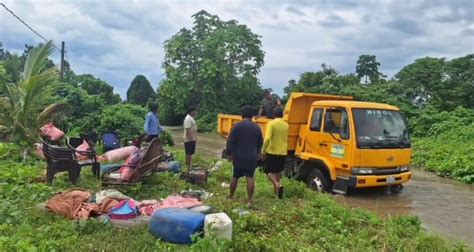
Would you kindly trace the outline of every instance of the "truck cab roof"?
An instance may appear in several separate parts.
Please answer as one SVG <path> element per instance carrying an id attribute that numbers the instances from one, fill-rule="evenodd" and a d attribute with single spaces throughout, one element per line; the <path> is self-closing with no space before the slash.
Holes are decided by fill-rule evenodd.
<path id="1" fill-rule="evenodd" d="M 338 107 L 355 108 L 376 109 L 392 110 L 399 111 L 397 107 L 386 104 L 381 103 L 365 102 L 358 101 L 342 100 L 319 100 L 321 101 L 316 101 L 312 103 L 312 106 L 331 106 Z"/>

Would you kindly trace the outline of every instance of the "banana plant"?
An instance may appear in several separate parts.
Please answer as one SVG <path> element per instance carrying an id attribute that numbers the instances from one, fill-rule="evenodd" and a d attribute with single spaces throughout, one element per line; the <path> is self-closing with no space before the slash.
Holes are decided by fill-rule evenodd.
<path id="1" fill-rule="evenodd" d="M 58 75 L 58 71 L 56 67 L 47 68 L 46 65 L 48 58 L 53 52 L 54 48 L 51 40 L 45 44 L 39 46 L 30 50 L 20 80 L 16 83 L 8 83 L 4 82 L 0 83 L 0 88 L 3 94 L 0 98 L 0 124 L 6 128 L 11 140 L 20 145 L 24 160 L 26 157 L 28 148 L 32 146 L 34 142 L 38 140 L 41 125 L 49 121 L 52 117 L 63 109 L 64 105 L 56 103 L 48 104 L 51 100 L 52 94 L 51 86 L 57 79 Z"/>

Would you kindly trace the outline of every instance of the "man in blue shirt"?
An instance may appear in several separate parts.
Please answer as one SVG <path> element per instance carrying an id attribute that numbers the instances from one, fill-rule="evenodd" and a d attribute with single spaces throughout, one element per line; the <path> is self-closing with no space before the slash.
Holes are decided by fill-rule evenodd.
<path id="1" fill-rule="evenodd" d="M 146 141 L 149 142 L 153 140 L 155 138 L 159 137 L 162 132 L 164 131 L 161 126 L 159 122 L 159 118 L 158 115 L 159 109 L 158 104 L 153 102 L 149 104 L 150 113 L 149 111 L 147 114 L 145 120 L 144 128 L 145 132 L 147 135 Z"/>

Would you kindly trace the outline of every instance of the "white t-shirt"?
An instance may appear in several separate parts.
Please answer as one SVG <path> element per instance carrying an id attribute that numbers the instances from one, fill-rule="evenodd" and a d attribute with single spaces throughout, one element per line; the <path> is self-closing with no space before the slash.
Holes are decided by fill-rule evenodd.
<path id="1" fill-rule="evenodd" d="M 196 141 L 197 131 L 197 126 L 195 121 L 193 117 L 188 114 L 185 118 L 183 123 L 184 131 L 184 142 L 189 142 Z M 189 136 L 186 129 L 191 129 L 190 132 Z"/>

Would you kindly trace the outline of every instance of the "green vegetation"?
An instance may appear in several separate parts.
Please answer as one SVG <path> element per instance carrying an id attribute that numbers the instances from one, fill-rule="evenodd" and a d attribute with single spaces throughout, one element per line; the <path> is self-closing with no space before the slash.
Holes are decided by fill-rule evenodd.
<path id="1" fill-rule="evenodd" d="M 38 47 L 31 50 L 26 60 L 23 72 L 17 83 L 10 83 L 4 82 L 0 83 L 1 89 L 4 95 L 0 97 L 0 125 L 3 125 L 10 134 L 12 140 L 21 144 L 25 158 L 26 151 L 37 139 L 40 127 L 61 110 L 63 106 L 58 103 L 47 103 L 51 96 L 51 87 L 50 83 L 55 81 L 58 74 L 56 68 L 46 66 L 48 61 L 47 57 L 50 56 L 54 48 L 50 41 L 44 45 Z"/>
<path id="2" fill-rule="evenodd" d="M 245 25 L 239 24 L 236 20 L 223 21 L 216 16 L 210 14 L 205 11 L 201 11 L 193 15 L 195 25 L 190 29 L 183 28 L 164 43 L 165 56 L 162 67 L 167 78 L 160 83 L 159 98 L 163 124 L 180 125 L 189 106 L 197 106 L 200 114 L 197 120 L 200 129 L 211 130 L 215 128 L 216 122 L 216 115 L 223 112 L 230 113 L 238 113 L 242 105 L 252 105 L 257 106 L 262 99 L 263 91 L 257 76 L 264 62 L 264 53 L 261 48 L 260 36 L 256 35 Z"/>
<path id="3" fill-rule="evenodd" d="M 228 181 L 231 175 L 230 166 L 227 162 L 220 171 L 213 173 L 205 189 L 214 193 L 213 197 L 205 202 L 230 215 L 234 223 L 234 238 L 232 242 L 209 238 L 198 238 L 196 243 L 189 247 L 165 243 L 153 237 L 146 227 L 126 229 L 115 228 L 96 220 L 82 221 L 71 221 L 39 209 L 37 204 L 45 201 L 56 192 L 70 188 L 66 174 L 58 175 L 52 187 L 46 186 L 43 180 L 44 163 L 32 160 L 22 163 L 14 161 L 20 157 L 11 156 L 9 150 L 17 147 L 12 144 L 1 144 L 0 149 L 0 156 L 8 156 L 0 162 L 0 171 L 3 175 L 0 179 L 1 200 L 0 209 L 0 251 L 35 250 L 51 250 L 68 251 L 85 250 L 126 251 L 135 250 L 142 251 L 183 250 L 208 251 L 210 247 L 223 250 L 252 251 L 287 251 L 297 249 L 316 251 L 366 250 L 439 251 L 463 251 L 468 249 L 460 244 L 455 244 L 428 233 L 422 229 L 419 219 L 415 217 L 399 217 L 380 219 L 374 214 L 361 209 L 350 210 L 336 203 L 329 195 L 319 194 L 309 190 L 304 184 L 291 180 L 285 180 L 286 195 L 283 200 L 277 200 L 263 173 L 257 172 L 256 207 L 249 215 L 241 216 L 231 210 L 245 206 L 245 193 L 244 182 L 239 187 L 236 201 L 226 200 L 227 190 L 219 185 L 224 181 Z M 186 184 L 175 175 L 162 173 L 148 176 L 143 183 L 135 186 L 117 188 L 137 200 L 164 197 L 170 194 L 179 192 L 183 189 L 196 186 Z M 101 189 L 99 182 L 93 177 L 89 169 L 84 169 L 81 175 L 80 187 L 96 191 Z M 197 164 L 208 165 L 210 160 L 198 158 Z M 177 158 L 182 162 L 184 157 L 182 153 L 177 153 Z"/>
<path id="4" fill-rule="evenodd" d="M 150 99 L 154 99 L 156 98 L 156 94 L 153 88 L 148 80 L 145 76 L 141 75 L 137 75 L 132 81 L 130 86 L 128 90 L 127 91 L 127 101 L 133 104 L 142 105 L 140 106 L 145 106 Z"/>
<path id="5" fill-rule="evenodd" d="M 418 167 L 434 172 L 441 176 L 450 177 L 465 183 L 474 183 L 474 163 L 471 161 L 474 160 L 474 147 L 473 143 L 474 135 L 474 110 L 459 108 L 451 112 L 439 112 L 435 110 L 426 111 L 426 114 L 421 115 L 413 122 L 422 125 L 431 125 L 431 127 L 424 129 L 420 125 L 419 129 L 425 132 L 428 137 L 418 138 L 414 141 L 414 153 L 413 164 Z"/>

